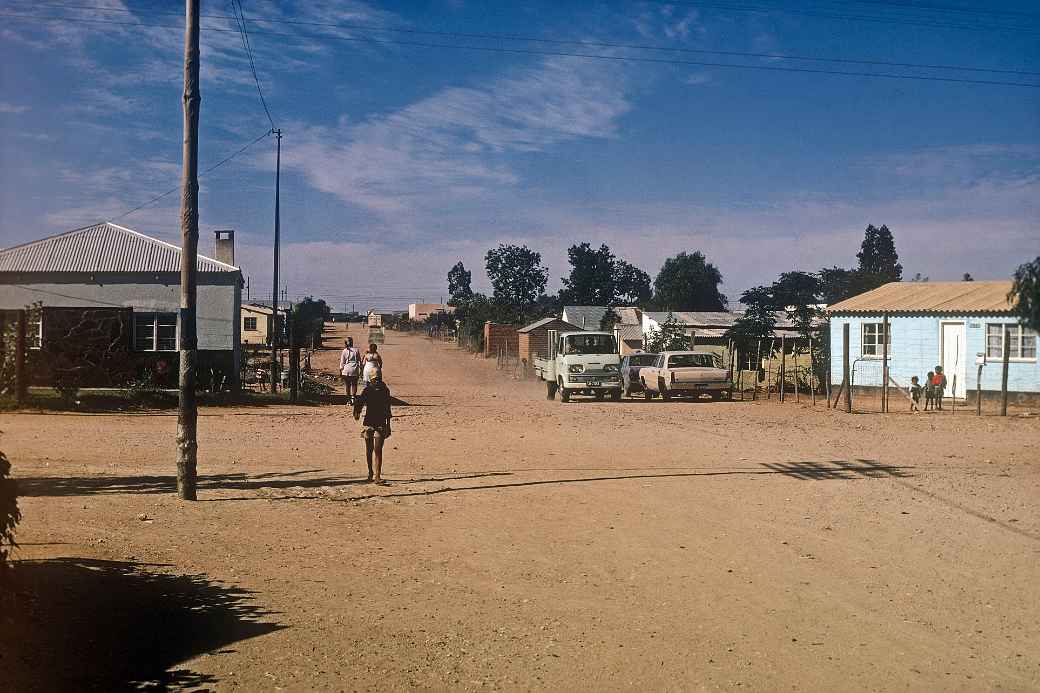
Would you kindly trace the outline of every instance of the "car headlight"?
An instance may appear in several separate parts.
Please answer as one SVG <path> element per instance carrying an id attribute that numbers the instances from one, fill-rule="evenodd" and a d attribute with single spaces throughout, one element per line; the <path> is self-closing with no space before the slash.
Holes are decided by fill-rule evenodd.
<path id="1" fill-rule="evenodd" d="M 604 371 L 607 372 L 617 372 L 619 367 L 613 364 L 609 364 L 604 366 Z"/>
<path id="2" fill-rule="evenodd" d="M 575 365 L 570 365 L 568 369 L 570 373 L 580 373 L 584 372 L 584 365 L 578 364 L 573 364 Z"/>

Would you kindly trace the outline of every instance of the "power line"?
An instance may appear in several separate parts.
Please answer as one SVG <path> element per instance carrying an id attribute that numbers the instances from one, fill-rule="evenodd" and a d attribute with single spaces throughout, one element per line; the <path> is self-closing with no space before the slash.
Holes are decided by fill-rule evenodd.
<path id="1" fill-rule="evenodd" d="M 258 92 L 259 98 L 271 126 L 272 131 L 277 129 L 265 99 L 257 72 L 253 54 L 249 40 L 244 13 L 240 0 L 231 0 L 233 10 L 235 14 L 235 19 L 238 24 L 243 45 Z"/>
<path id="2" fill-rule="evenodd" d="M 1032 19 L 1040 19 L 1040 14 L 1027 12 L 1008 10 L 971 8 L 945 5 L 935 5 L 911 2 L 900 2 L 893 0 L 851 0 L 856 3 L 872 5 L 891 6 L 923 11 L 950 12 L 986 15 L 1002 15 L 1012 17 L 1022 17 Z"/>
<path id="3" fill-rule="evenodd" d="M 604 55 L 600 54 L 452 44 L 359 37 L 335 36 L 324 34 L 299 34 L 265 31 L 253 31 L 258 35 L 274 36 L 296 40 L 323 40 L 379 44 L 511 54 L 536 55 L 555 57 L 569 57 L 616 62 L 629 62 L 768 71 L 905 80 L 1032 88 L 1040 88 L 1040 83 L 1017 82 L 874 72 L 863 72 L 782 66 L 753 65 L 632 56 Z M 48 21 L 59 21 L 173 28 L 180 28 L 175 25 L 59 17 L 54 17 L 0 13 L 0 16 Z M 210 28 L 206 31 L 234 33 L 233 29 Z"/>
<path id="4" fill-rule="evenodd" d="M 270 135 L 272 131 L 268 131 L 210 167 L 199 173 L 200 178 L 222 166 L 236 157 L 258 142 Z M 109 220 L 113 221 L 121 219 L 160 200 L 181 189 L 182 187 L 178 186 L 166 191 L 131 209 Z"/>
<path id="5" fill-rule="evenodd" d="M 367 24 L 322 22 L 298 20 L 272 19 L 252 17 L 253 23 L 274 23 L 367 31 L 473 39 L 514 41 L 560 45 L 570 45 L 692 54 L 758 58 L 774 60 L 786 60 L 938 70 L 947 70 L 1035 76 L 1040 75 L 1040 71 L 1019 70 L 956 65 L 917 63 L 847 58 L 831 58 L 805 55 L 701 49 L 645 44 L 639 44 L 586 40 L 573 40 L 542 38 L 516 34 L 502 34 L 428 30 L 396 27 L 381 27 Z M 71 7 L 116 12 L 131 12 L 124 9 L 113 9 L 79 5 L 52 5 L 59 7 Z M 208 18 L 233 19 L 225 15 L 203 15 Z M 171 12 L 146 10 L 145 13 L 164 14 L 175 14 Z M 234 20 L 239 21 L 237 13 Z"/>

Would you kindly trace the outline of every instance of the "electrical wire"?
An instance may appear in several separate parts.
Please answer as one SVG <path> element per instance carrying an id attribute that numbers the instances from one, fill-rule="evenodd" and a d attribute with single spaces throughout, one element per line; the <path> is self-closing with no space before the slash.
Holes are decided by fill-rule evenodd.
<path id="1" fill-rule="evenodd" d="M 321 40 L 406 46 L 509 54 L 538 55 L 554 57 L 569 57 L 616 62 L 628 62 L 677 65 L 826 75 L 937 82 L 1028 88 L 1040 88 L 1040 83 L 1018 82 L 875 72 L 861 72 L 846 70 L 832 70 L 783 66 L 769 66 L 658 58 L 642 56 L 621 56 L 574 52 L 450 44 L 365 37 L 334 36 L 325 34 L 300 34 L 266 31 L 253 31 L 258 35 L 274 36 L 295 40 L 321 41 Z M 175 25 L 72 18 L 0 13 L 0 16 L 22 19 L 110 24 L 140 27 L 145 26 L 180 29 Z M 208 28 L 208 31 L 235 33 L 235 29 Z"/>
<path id="2" fill-rule="evenodd" d="M 273 131 L 268 131 L 245 145 L 233 153 L 198 174 L 199 178 L 219 168 L 233 159 L 263 139 L 271 135 Z M 115 221 L 128 216 L 160 200 L 181 189 L 182 187 L 178 186 L 166 191 L 131 209 L 117 216 L 111 218 L 110 221 Z"/>
<path id="3" fill-rule="evenodd" d="M 238 25 L 243 45 L 256 86 L 261 104 L 268 119 L 272 130 L 277 129 L 270 111 L 266 102 L 258 75 L 256 67 L 253 53 L 249 39 L 244 12 L 240 0 L 231 0 L 233 10 L 235 14 L 235 19 Z"/>

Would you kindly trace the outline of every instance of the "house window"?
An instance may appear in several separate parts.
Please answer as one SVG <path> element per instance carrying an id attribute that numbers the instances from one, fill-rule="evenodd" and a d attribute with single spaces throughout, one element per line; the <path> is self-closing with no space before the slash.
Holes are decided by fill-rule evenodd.
<path id="1" fill-rule="evenodd" d="M 177 351 L 177 313 L 134 313 L 134 350 L 139 351 Z"/>
<path id="2" fill-rule="evenodd" d="M 861 352 L 862 356 L 882 357 L 884 348 L 882 340 L 883 336 L 888 345 L 888 350 L 891 354 L 891 326 L 885 336 L 885 327 L 884 323 L 863 323 L 861 333 Z"/>
<path id="3" fill-rule="evenodd" d="M 1020 325 L 1006 325 L 1009 339 L 1010 359 L 1031 360 L 1036 360 L 1037 334 L 1034 330 L 1024 328 Z M 999 360 L 1003 359 L 1004 339 L 1005 323 L 991 323 L 986 325 L 986 348 L 987 358 Z"/>
<path id="4" fill-rule="evenodd" d="M 27 348 L 37 350 L 41 348 L 43 339 L 43 330 L 42 311 L 32 311 L 27 314 L 26 333 L 26 344 Z"/>
<path id="5" fill-rule="evenodd" d="M 257 317 L 245 317 L 244 320 L 243 329 L 246 331 L 257 331 Z"/>

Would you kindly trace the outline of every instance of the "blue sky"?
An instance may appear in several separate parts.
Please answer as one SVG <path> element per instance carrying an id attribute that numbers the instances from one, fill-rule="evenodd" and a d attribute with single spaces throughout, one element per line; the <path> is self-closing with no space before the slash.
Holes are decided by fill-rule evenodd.
<path id="1" fill-rule="evenodd" d="M 867 223 L 891 227 L 907 276 L 919 271 L 933 279 L 1004 278 L 1040 250 L 1040 88 L 889 79 L 459 49 L 465 46 L 738 64 L 1040 83 L 1040 13 L 1032 3 L 938 3 L 944 10 L 911 10 L 897 4 L 815 0 L 734 2 L 430 0 L 426 2 L 278 2 L 243 0 L 259 75 L 276 124 L 283 129 L 282 219 L 284 284 L 292 298 L 313 293 L 340 305 L 400 304 L 444 295 L 446 270 L 461 258 L 484 289 L 483 253 L 500 242 L 520 242 L 542 252 L 556 289 L 572 242 L 604 243 L 654 276 L 667 255 L 702 250 L 722 270 L 729 299 L 788 270 L 852 264 Z M 0 246 L 13 244 L 115 217 L 177 184 L 180 170 L 182 20 L 178 2 L 94 0 L 36 3 L 0 2 L 4 20 L 0 45 L 0 120 L 6 135 L 0 154 Z M 201 180 L 201 251 L 210 252 L 214 228 L 236 228 L 239 258 L 255 296 L 270 294 L 274 143 L 269 137 Z M 238 34 L 231 31 L 231 2 L 205 1 L 203 39 L 201 169 L 211 165 L 269 129 Z M 701 49 L 1015 70 L 1032 75 L 856 65 L 705 54 Z M 177 241 L 177 195 L 118 220 L 142 232 Z M 660 46 L 685 52 L 564 44 L 558 40 Z M 524 36 L 544 42 L 459 37 L 458 33 Z M 414 46 L 374 39 L 450 46 Z"/>

